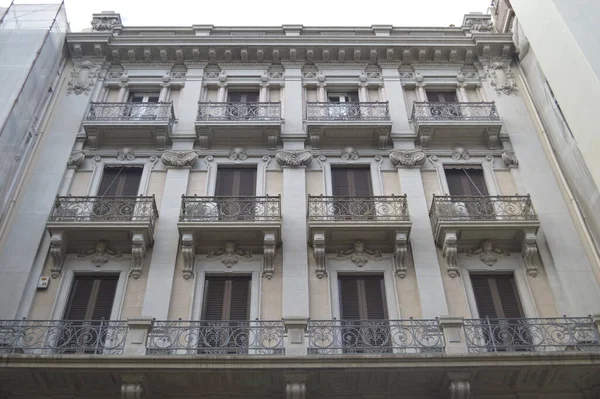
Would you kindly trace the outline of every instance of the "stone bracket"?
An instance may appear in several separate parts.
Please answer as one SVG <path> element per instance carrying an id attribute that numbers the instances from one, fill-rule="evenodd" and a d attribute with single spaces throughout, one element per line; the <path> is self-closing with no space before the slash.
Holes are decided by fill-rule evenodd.
<path id="1" fill-rule="evenodd" d="M 532 277 L 536 277 L 538 273 L 538 267 L 536 266 L 534 261 L 538 253 L 538 247 L 536 241 L 536 234 L 533 232 L 526 232 L 523 242 L 522 249 L 522 257 L 524 261 L 526 267 L 526 271 L 528 275 Z"/>
<path id="2" fill-rule="evenodd" d="M 395 237 L 394 260 L 395 271 L 395 275 L 401 278 L 406 278 L 407 269 L 406 258 L 407 252 L 408 236 L 404 233 L 396 232 Z"/>
<path id="3" fill-rule="evenodd" d="M 471 393 L 470 376 L 468 372 L 447 372 L 447 377 L 449 381 L 448 386 L 448 397 L 451 399 L 471 399 Z"/>
<path id="4" fill-rule="evenodd" d="M 144 260 L 146 256 L 146 240 L 143 234 L 137 233 L 133 234 L 132 241 L 132 259 L 130 271 L 129 275 L 135 279 L 139 278 L 141 275 Z"/>
<path id="5" fill-rule="evenodd" d="M 446 259 L 447 265 L 447 271 L 449 276 L 453 278 L 460 275 L 459 269 L 457 263 L 457 255 L 458 251 L 457 240 L 457 231 L 449 231 L 445 233 L 442 249 L 442 256 Z"/>
<path id="6" fill-rule="evenodd" d="M 273 232 L 265 232 L 264 234 L 263 259 L 262 276 L 270 280 L 274 275 L 274 261 L 276 250 L 276 234 Z"/>
<path id="7" fill-rule="evenodd" d="M 305 383 L 306 379 L 306 375 L 302 374 L 291 374 L 285 376 L 286 380 L 286 399 L 305 399 L 306 395 L 306 385 Z"/>
<path id="8" fill-rule="evenodd" d="M 195 249 L 194 233 L 183 233 L 181 239 L 181 247 L 182 255 L 184 262 L 183 268 L 182 270 L 184 279 L 191 279 L 194 275 Z"/>
<path id="9" fill-rule="evenodd" d="M 66 254 L 66 244 L 64 234 L 63 232 L 53 232 L 50 243 L 50 254 L 53 260 L 53 265 L 51 269 L 51 277 L 56 278 L 61 275 Z"/>
<path id="10" fill-rule="evenodd" d="M 319 231 L 313 233 L 313 251 L 316 263 L 315 268 L 316 276 L 320 279 L 327 276 L 326 264 L 325 257 L 325 234 L 323 231 Z"/>

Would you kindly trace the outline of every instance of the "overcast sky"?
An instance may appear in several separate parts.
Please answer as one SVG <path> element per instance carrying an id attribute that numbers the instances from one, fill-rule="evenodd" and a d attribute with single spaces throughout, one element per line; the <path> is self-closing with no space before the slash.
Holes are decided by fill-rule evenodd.
<path id="1" fill-rule="evenodd" d="M 382 0 L 378 1 L 360 0 L 302 0 L 296 1 L 266 0 L 96 0 L 65 0 L 67 14 L 72 31 L 78 31 L 89 28 L 92 14 L 108 10 L 120 13 L 125 26 L 190 26 L 194 24 L 211 24 L 217 26 L 278 26 L 284 24 L 301 24 L 307 26 L 369 26 L 373 24 L 391 24 L 395 26 L 447 26 L 451 24 L 460 25 L 464 14 L 470 12 L 486 12 L 491 0 Z M 15 3 L 59 3 L 61 0 L 16 0 Z M 8 7 L 10 0 L 0 0 L 0 7 Z"/>

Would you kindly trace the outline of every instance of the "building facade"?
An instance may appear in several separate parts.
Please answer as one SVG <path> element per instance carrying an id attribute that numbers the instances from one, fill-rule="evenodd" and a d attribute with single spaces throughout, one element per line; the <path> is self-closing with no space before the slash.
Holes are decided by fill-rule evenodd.
<path id="1" fill-rule="evenodd" d="M 0 246 L 0 349 L 1 353 L 0 390 L 6 397 L 138 398 L 142 397 L 363 398 L 591 398 L 600 395 L 600 318 L 600 279 L 589 246 L 554 174 L 531 99 L 525 93 L 522 74 L 513 61 L 515 49 L 511 34 L 494 32 L 490 15 L 467 14 L 462 27 L 406 28 L 379 25 L 366 28 L 305 27 L 297 24 L 278 27 L 124 27 L 116 13 L 94 14 L 91 31 L 66 35 L 69 60 L 61 75 L 59 91 Z"/>

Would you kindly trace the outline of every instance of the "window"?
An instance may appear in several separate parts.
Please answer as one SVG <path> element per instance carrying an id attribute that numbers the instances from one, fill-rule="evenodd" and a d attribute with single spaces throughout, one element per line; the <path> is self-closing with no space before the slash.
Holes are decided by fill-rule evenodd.
<path id="1" fill-rule="evenodd" d="M 427 91 L 426 94 L 427 94 L 427 98 L 429 102 L 437 102 L 448 103 L 457 102 L 457 99 L 456 92 L 441 92 Z"/>
<path id="2" fill-rule="evenodd" d="M 328 102 L 339 103 L 359 102 L 358 92 L 346 92 L 344 93 L 328 93 Z"/>
<path id="3" fill-rule="evenodd" d="M 339 286 L 340 312 L 342 320 L 341 339 L 345 353 L 384 353 L 391 350 L 391 343 L 389 335 L 389 327 L 386 320 L 388 318 L 385 297 L 384 280 L 382 276 L 363 276 L 359 277 L 349 276 L 340 276 L 338 280 Z"/>
<path id="4" fill-rule="evenodd" d="M 60 330 L 56 337 L 58 341 L 56 346 L 63 353 L 101 353 L 105 343 L 110 335 L 108 322 L 111 316 L 118 280 L 118 275 L 111 275 L 97 276 L 91 275 L 75 275 L 63 319 L 68 321 Z"/>
<path id="5" fill-rule="evenodd" d="M 447 168 L 444 170 L 449 192 L 450 195 L 455 196 L 472 195 L 470 196 L 489 196 L 484 177 L 483 170 L 479 168 Z"/>
<path id="6" fill-rule="evenodd" d="M 259 97 L 257 92 L 241 92 L 229 91 L 228 94 L 228 102 L 238 103 L 257 102 Z"/>
<path id="7" fill-rule="evenodd" d="M 129 94 L 129 102 L 134 103 L 158 103 L 159 101 L 159 97 L 160 97 L 159 93 L 138 93 L 134 92 Z"/>
<path id="8" fill-rule="evenodd" d="M 252 220 L 254 217 L 254 210 L 256 203 L 255 195 L 256 185 L 256 169 L 252 168 L 218 168 L 215 196 L 219 197 L 217 204 L 220 220 Z"/>
<path id="9" fill-rule="evenodd" d="M 482 325 L 483 335 L 486 345 L 495 351 L 518 350 L 526 349 L 531 339 L 529 332 L 522 319 L 524 315 L 516 287 L 513 275 L 472 275 L 471 280 L 477 308 L 480 318 L 488 318 Z"/>
<path id="10" fill-rule="evenodd" d="M 199 332 L 198 353 L 206 354 L 225 353 L 244 353 L 248 351 L 250 334 L 248 326 L 251 285 L 251 276 L 239 276 L 235 277 L 206 277 L 205 285 L 201 327 Z"/>
<path id="11" fill-rule="evenodd" d="M 105 167 L 101 182 L 98 191 L 98 196 L 137 196 L 141 179 L 143 168 L 139 167 L 130 167 L 121 166 L 117 167 Z"/>
<path id="12" fill-rule="evenodd" d="M 375 215 L 375 203 L 368 197 L 372 197 L 372 188 L 370 170 L 367 166 L 366 168 L 332 168 L 332 189 L 334 198 L 333 203 L 333 212 L 338 218 L 355 220 L 364 219 L 372 219 Z"/>

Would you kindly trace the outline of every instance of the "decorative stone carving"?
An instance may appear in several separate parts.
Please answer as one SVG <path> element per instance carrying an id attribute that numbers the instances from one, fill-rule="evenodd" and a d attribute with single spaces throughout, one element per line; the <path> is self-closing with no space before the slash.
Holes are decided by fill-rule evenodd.
<path id="1" fill-rule="evenodd" d="M 303 75 L 304 78 L 307 79 L 315 79 L 317 77 L 317 73 L 315 72 L 304 72 Z"/>
<path id="2" fill-rule="evenodd" d="M 141 399 L 143 391 L 141 383 L 123 383 L 121 386 L 121 399 Z"/>
<path id="3" fill-rule="evenodd" d="M 470 28 L 470 32 L 477 32 L 479 33 L 484 32 L 488 33 L 493 31 L 494 27 L 492 20 L 488 17 L 489 18 L 466 18 L 464 25 Z"/>
<path id="4" fill-rule="evenodd" d="M 276 155 L 276 160 L 279 165 L 286 167 L 298 167 L 302 166 L 304 167 L 308 166 L 311 162 L 313 158 L 311 152 L 306 150 L 291 151 L 281 150 Z"/>
<path id="5" fill-rule="evenodd" d="M 247 159 L 247 155 L 246 151 L 244 147 L 233 147 L 229 155 L 229 159 L 232 160 L 242 161 Z"/>
<path id="6" fill-rule="evenodd" d="M 279 71 L 272 71 L 274 72 L 269 72 L 269 77 L 273 79 L 282 79 L 283 77 L 283 72 Z"/>
<path id="7" fill-rule="evenodd" d="M 536 256 L 538 252 L 538 249 L 536 241 L 536 237 L 535 233 L 527 232 L 524 239 L 522 249 L 522 257 L 524 261 L 526 267 L 526 271 L 528 275 L 532 277 L 536 277 L 538 273 L 538 269 L 534 262 Z"/>
<path id="8" fill-rule="evenodd" d="M 359 154 L 355 147 L 349 146 L 345 146 L 342 150 L 340 157 L 341 159 L 346 161 L 353 160 L 358 160 L 359 158 Z"/>
<path id="9" fill-rule="evenodd" d="M 71 169 L 78 169 L 83 163 L 85 159 L 85 154 L 83 151 L 80 151 L 72 153 L 67 162 L 67 167 Z"/>
<path id="10" fill-rule="evenodd" d="M 449 395 L 450 399 L 470 399 L 471 395 L 471 391 L 470 382 L 467 380 L 451 380 L 449 386 Z"/>
<path id="11" fill-rule="evenodd" d="M 53 260 L 53 264 L 51 270 L 51 277 L 56 278 L 61 275 L 65 257 L 66 253 L 66 247 L 64 237 L 61 232 L 56 232 L 52 234 L 50 245 L 50 254 Z"/>
<path id="12" fill-rule="evenodd" d="M 425 154 L 422 150 L 392 150 L 389 155 L 390 160 L 392 164 L 396 167 L 419 167 L 423 165 L 426 159 Z"/>
<path id="13" fill-rule="evenodd" d="M 305 399 L 306 395 L 306 386 L 304 381 L 291 381 L 287 382 L 286 389 L 286 399 Z"/>
<path id="14" fill-rule="evenodd" d="M 111 257 L 119 259 L 124 258 L 121 252 L 110 249 L 107 245 L 107 242 L 103 240 L 99 240 L 94 248 L 90 249 L 86 251 L 81 251 L 78 255 L 79 258 L 85 258 L 91 256 L 91 262 L 98 268 L 99 268 L 108 262 L 110 256 Z"/>
<path id="15" fill-rule="evenodd" d="M 447 269 L 448 275 L 452 278 L 459 276 L 459 269 L 457 263 L 457 255 L 458 251 L 457 242 L 457 237 L 456 232 L 449 232 L 445 234 L 442 250 L 442 256 L 446 259 L 447 265 Z"/>
<path id="16" fill-rule="evenodd" d="M 381 72 L 367 72 L 366 74 L 367 78 L 372 79 L 380 79 L 381 77 Z"/>
<path id="17" fill-rule="evenodd" d="M 193 166 L 196 162 L 198 158 L 198 154 L 194 151 L 183 151 L 167 150 L 162 154 L 161 159 L 164 166 L 176 168 L 189 167 Z"/>
<path id="18" fill-rule="evenodd" d="M 498 95 L 509 95 L 516 94 L 518 91 L 517 86 L 512 73 L 510 65 L 512 60 L 509 58 L 504 59 L 500 58 L 496 58 L 494 59 L 486 60 L 484 64 L 487 78 L 490 79 L 490 85 L 493 86 Z"/>
<path id="19" fill-rule="evenodd" d="M 407 248 L 408 238 L 406 234 L 402 233 L 396 233 L 395 242 L 394 254 L 395 266 L 395 275 L 401 278 L 406 278 L 407 268 L 406 262 Z"/>
<path id="20" fill-rule="evenodd" d="M 135 279 L 140 278 L 144 260 L 146 255 L 146 244 L 144 236 L 141 234 L 134 234 L 132 238 L 132 261 L 129 275 Z"/>
<path id="21" fill-rule="evenodd" d="M 337 254 L 337 258 L 348 258 L 359 267 L 362 267 L 368 262 L 369 258 L 381 258 L 382 256 L 381 251 L 369 249 L 364 247 L 364 242 L 360 241 L 355 241 L 353 248 L 346 250 L 339 250 Z"/>
<path id="22" fill-rule="evenodd" d="M 172 79 L 185 79 L 186 75 L 186 72 L 171 72 L 171 75 L 170 75 Z"/>
<path id="23" fill-rule="evenodd" d="M 125 147 L 127 148 L 123 148 L 123 150 L 118 152 L 116 158 L 117 160 L 122 161 L 126 160 L 128 161 L 132 161 L 136 159 L 136 158 L 135 154 L 131 148 Z"/>
<path id="24" fill-rule="evenodd" d="M 505 165 L 509 168 L 517 167 L 519 162 L 514 152 L 510 151 L 503 151 L 501 155 L 501 157 Z"/>
<path id="25" fill-rule="evenodd" d="M 268 279 L 272 278 L 274 274 L 274 262 L 276 247 L 276 239 L 274 233 L 269 232 L 264 234 L 263 259 L 263 263 L 262 276 Z"/>
<path id="26" fill-rule="evenodd" d="M 182 252 L 182 256 L 184 261 L 183 270 L 183 275 L 184 279 L 191 279 L 194 275 L 195 248 L 194 245 L 194 235 L 191 233 L 183 233 L 181 238 Z"/>
<path id="27" fill-rule="evenodd" d="M 468 150 L 460 145 L 456 145 L 453 147 L 453 151 L 451 157 L 455 160 L 466 160 L 470 159 L 470 154 Z"/>
<path id="28" fill-rule="evenodd" d="M 93 60 L 88 58 L 74 61 L 74 69 L 70 74 L 70 78 L 68 82 L 67 91 L 67 95 L 73 94 L 78 95 L 90 92 L 98 75 L 100 64 Z"/>
<path id="29" fill-rule="evenodd" d="M 413 79 L 415 78 L 415 74 L 412 72 L 400 72 L 400 78 L 403 79 Z"/>
<path id="30" fill-rule="evenodd" d="M 493 242 L 489 240 L 485 240 L 481 243 L 480 247 L 467 250 L 465 256 L 470 257 L 478 256 L 481 261 L 488 266 L 493 266 L 498 260 L 498 259 L 510 257 L 510 252 L 494 247 Z"/>
<path id="31" fill-rule="evenodd" d="M 316 261 L 315 268 L 316 276 L 320 279 L 327 276 L 325 257 L 325 236 L 324 232 L 315 232 L 313 238 L 313 253 Z"/>
<path id="32" fill-rule="evenodd" d="M 102 32 L 108 32 L 113 31 L 115 27 L 121 25 L 121 20 L 119 14 L 110 14 L 106 15 L 100 14 L 94 14 L 91 23 L 93 31 Z"/>
<path id="33" fill-rule="evenodd" d="M 463 74 L 466 79 L 476 79 L 478 78 L 478 74 L 475 72 L 467 72 Z"/>
<path id="34" fill-rule="evenodd" d="M 230 268 L 237 264 L 240 258 L 244 258 L 248 259 L 252 258 L 251 252 L 235 248 L 235 242 L 229 241 L 225 243 L 225 248 L 215 251 L 211 251 L 207 254 L 207 258 L 220 258 L 221 262 L 228 268 Z"/>

